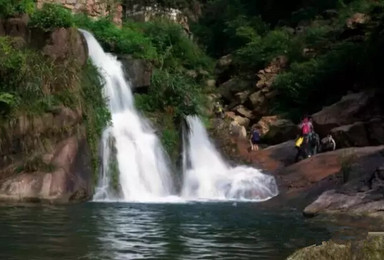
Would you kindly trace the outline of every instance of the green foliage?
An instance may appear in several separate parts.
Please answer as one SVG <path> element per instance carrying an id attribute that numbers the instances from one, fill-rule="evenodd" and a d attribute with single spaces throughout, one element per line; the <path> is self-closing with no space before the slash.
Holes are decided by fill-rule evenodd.
<path id="1" fill-rule="evenodd" d="M 102 94 L 103 83 L 100 75 L 96 67 L 93 66 L 89 61 L 82 72 L 81 81 L 81 96 L 83 100 L 84 116 L 86 124 L 88 145 L 90 146 L 92 163 L 92 168 L 95 175 L 93 180 L 97 181 L 98 177 L 100 161 L 98 154 L 98 149 L 99 141 L 101 137 L 103 129 L 110 123 L 110 113 L 106 104 L 106 101 Z"/>
<path id="2" fill-rule="evenodd" d="M 257 36 L 259 35 L 254 35 L 250 42 L 249 42 L 243 47 L 238 49 L 235 54 L 236 61 L 241 68 L 247 68 L 260 69 L 267 65 L 272 59 L 280 55 L 287 54 L 291 44 L 290 37 L 289 33 L 285 31 L 281 30 L 273 30 L 268 33 L 263 37 Z"/>
<path id="3" fill-rule="evenodd" d="M 152 112 L 157 111 L 155 110 L 166 111 L 176 117 L 174 118 L 179 118 L 185 115 L 192 114 L 199 114 L 200 104 L 202 99 L 199 86 L 191 79 L 185 76 L 181 73 L 170 73 L 166 71 L 156 70 L 153 75 L 152 80 L 152 85 L 148 94 L 136 95 L 136 105 L 141 110 Z"/>
<path id="4" fill-rule="evenodd" d="M 287 112 L 293 114 L 298 110 L 309 112 L 313 112 L 321 107 L 325 104 L 335 101 L 350 85 L 341 85 L 354 79 L 350 77 L 349 73 L 356 70 L 356 59 L 361 51 L 360 47 L 352 43 L 345 43 L 338 46 L 333 50 L 324 55 L 302 62 L 295 62 L 291 64 L 289 71 L 278 75 L 272 86 L 279 91 L 278 105 L 281 106 L 277 109 L 281 112 Z"/>
<path id="5" fill-rule="evenodd" d="M 179 70 L 182 68 L 189 69 L 209 69 L 212 65 L 211 61 L 194 42 L 189 39 L 180 25 L 164 20 L 157 20 L 155 21 L 142 24 L 141 25 L 144 35 L 150 39 L 158 54 L 158 67 Z"/>
<path id="6" fill-rule="evenodd" d="M 122 54 L 131 54 L 135 57 L 151 60 L 155 59 L 157 55 L 156 50 L 152 45 L 150 39 L 144 36 L 142 31 L 137 28 L 133 28 L 128 26 L 123 26 L 123 28 L 119 28 L 112 22 L 106 18 L 103 18 L 95 21 L 84 15 L 75 15 L 75 24 L 80 28 L 88 30 L 92 32 L 105 49 L 107 51 Z"/>
<path id="7" fill-rule="evenodd" d="M 0 0 L 0 18 L 6 18 L 19 15 L 22 14 L 31 14 L 34 12 L 35 6 L 34 0 Z"/>
<path id="8" fill-rule="evenodd" d="M 41 9 L 35 11 L 31 17 L 30 21 L 29 26 L 42 29 L 45 31 L 49 31 L 53 29 L 62 27 L 67 28 L 73 26 L 73 18 L 71 12 L 67 9 L 59 5 L 55 4 L 51 4 L 45 3 Z"/>
<path id="9" fill-rule="evenodd" d="M 171 157 L 172 158 L 176 158 L 178 154 L 179 136 L 179 132 L 174 128 L 173 124 L 169 124 L 168 127 L 170 128 L 167 128 L 162 131 L 161 140 L 162 145 L 167 152 Z"/>

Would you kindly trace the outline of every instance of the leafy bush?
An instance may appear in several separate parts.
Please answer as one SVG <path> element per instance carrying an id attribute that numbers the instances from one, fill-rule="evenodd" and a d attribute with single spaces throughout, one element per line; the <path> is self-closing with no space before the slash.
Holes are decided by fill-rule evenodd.
<path id="1" fill-rule="evenodd" d="M 272 86 L 279 91 L 278 102 L 280 106 L 280 112 L 304 111 L 308 113 L 313 112 L 320 108 L 324 105 L 335 101 L 349 88 L 353 85 L 353 83 L 358 81 L 357 73 L 359 64 L 355 62 L 360 56 L 362 52 L 361 46 L 349 42 L 334 46 L 333 50 L 321 56 L 302 62 L 296 62 L 292 63 L 288 71 L 277 76 Z"/>
<path id="2" fill-rule="evenodd" d="M 245 45 L 244 47 L 240 48 L 236 51 L 236 63 L 242 67 L 249 68 L 260 69 L 267 65 L 271 60 L 277 56 L 287 54 L 290 47 L 291 41 L 289 33 L 280 29 L 271 31 L 263 37 L 256 35 L 252 38 L 250 42 Z"/>
<path id="3" fill-rule="evenodd" d="M 29 25 L 32 27 L 40 28 L 45 31 L 49 31 L 55 28 L 60 28 L 62 27 L 67 28 L 73 26 L 73 18 L 71 12 L 67 9 L 59 5 L 45 3 L 41 9 L 35 11 L 31 17 Z"/>
<path id="4" fill-rule="evenodd" d="M 6 18 L 26 13 L 28 14 L 32 14 L 35 8 L 34 0 L 0 0 L 0 18 Z"/>
<path id="5" fill-rule="evenodd" d="M 122 54 L 132 54 L 134 57 L 152 60 L 157 57 L 156 49 L 152 45 L 150 39 L 144 36 L 142 31 L 126 26 L 119 28 L 111 21 L 105 18 L 95 21 L 84 15 L 75 15 L 75 24 L 80 28 L 88 30 L 92 32 L 105 49 L 107 51 Z"/>
<path id="6" fill-rule="evenodd" d="M 159 67 L 177 69 L 183 68 L 190 69 L 202 69 L 209 70 L 212 66 L 212 62 L 191 39 L 189 39 L 180 25 L 164 20 L 156 20 L 156 21 L 145 23 L 141 25 L 145 36 L 149 38 L 156 49 L 158 54 Z"/>
<path id="7" fill-rule="evenodd" d="M 156 70 L 152 78 L 152 85 L 148 94 L 136 95 L 136 106 L 141 110 L 151 112 L 158 110 L 166 112 L 173 115 L 175 118 L 179 118 L 185 115 L 192 114 L 198 114 L 200 111 L 200 107 L 202 97 L 200 88 L 193 80 L 180 73 L 172 73 L 160 70 Z"/>

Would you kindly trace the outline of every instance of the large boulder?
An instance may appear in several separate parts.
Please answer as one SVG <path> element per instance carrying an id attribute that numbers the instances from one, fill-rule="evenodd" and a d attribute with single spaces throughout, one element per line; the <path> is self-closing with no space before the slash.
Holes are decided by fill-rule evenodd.
<path id="1" fill-rule="evenodd" d="M 368 122 L 366 124 L 367 134 L 371 144 L 374 145 L 384 144 L 384 118 L 382 118 L 376 117 L 378 118 L 373 118 Z"/>
<path id="2" fill-rule="evenodd" d="M 383 111 L 383 107 L 380 100 L 380 95 L 374 91 L 367 91 L 365 92 L 355 93 L 344 96 L 340 101 L 330 106 L 324 108 L 320 111 L 314 114 L 313 115 L 313 120 L 316 132 L 323 136 L 327 135 L 333 129 L 345 125 L 349 125 L 359 121 L 363 121 L 370 120 L 373 116 L 381 115 Z"/>
<path id="3" fill-rule="evenodd" d="M 251 83 L 245 80 L 242 80 L 238 78 L 232 78 L 220 85 L 219 86 L 217 90 L 218 92 L 227 103 L 230 103 L 232 107 L 238 105 L 240 105 L 239 104 L 235 97 L 235 96 L 237 92 L 245 90 L 251 86 Z"/>
<path id="4" fill-rule="evenodd" d="M 288 142 L 281 143 L 277 145 L 271 146 L 267 148 L 251 153 L 251 161 L 259 167 L 266 171 L 273 172 L 279 171 L 285 167 L 294 163 L 296 152 L 294 141 L 286 141 Z"/>
<path id="5" fill-rule="evenodd" d="M 356 122 L 356 123 L 335 128 L 331 130 L 331 133 L 337 144 L 337 147 L 354 147 L 369 146 L 369 141 L 365 125 L 363 122 Z"/>
<path id="6" fill-rule="evenodd" d="M 252 111 L 251 111 L 243 106 L 241 105 L 236 107 L 233 110 L 235 113 L 243 117 L 250 119 L 254 119 L 254 115 L 253 115 Z"/>
<path id="7" fill-rule="evenodd" d="M 344 193 L 338 192 L 335 190 L 330 190 L 325 192 L 318 197 L 318 199 L 304 209 L 303 214 L 306 216 L 311 217 L 323 213 L 345 212 L 358 214 L 365 213 L 363 214 L 380 212 L 384 210 L 384 197 L 381 192 L 373 191 L 366 192 Z"/>
<path id="8" fill-rule="evenodd" d="M 242 126 L 247 127 L 249 126 L 250 120 L 248 118 L 240 116 L 235 116 L 233 119 L 236 123 Z"/>
<path id="9" fill-rule="evenodd" d="M 246 130 L 244 126 L 239 124 L 237 121 L 233 121 L 230 123 L 229 130 L 229 134 L 234 137 L 242 139 L 246 139 L 247 135 L 247 134 Z"/>
<path id="10" fill-rule="evenodd" d="M 264 142 L 271 144 L 276 144 L 290 140 L 295 138 L 298 133 L 298 129 L 296 125 L 291 121 L 286 119 L 282 119 L 277 116 L 266 116 L 262 117 L 254 127 L 258 127 L 260 129 L 262 136 Z"/>
<path id="11" fill-rule="evenodd" d="M 244 104 L 251 93 L 252 92 L 248 90 L 244 90 L 246 91 L 239 92 L 235 94 L 236 103 L 241 104 L 239 105 L 243 105 Z"/>
<path id="12" fill-rule="evenodd" d="M 89 151 L 85 139 L 79 139 L 76 137 L 70 137 L 57 145 L 55 150 L 50 154 L 46 154 L 43 159 L 51 171 L 45 172 L 35 172 L 29 173 L 27 172 L 9 176 L 0 180 L 0 199 L 14 201 L 43 201 L 59 203 L 65 203 L 73 201 L 79 201 L 89 199 L 92 194 L 91 175 Z"/>
<path id="13" fill-rule="evenodd" d="M 339 244 L 333 241 L 324 242 L 320 245 L 312 245 L 299 250 L 295 252 L 286 259 L 288 260 L 314 260 L 312 259 L 321 260 L 337 259 L 340 260 L 352 260 L 365 259 L 370 260 L 383 259 L 384 255 L 384 236 L 381 234 L 369 234 L 367 238 L 363 240 L 357 240 Z"/>
<path id="14" fill-rule="evenodd" d="M 136 59 L 134 58 L 130 55 L 124 55 L 119 57 L 119 60 L 122 62 L 124 71 L 127 78 L 131 83 L 134 89 L 135 88 L 142 88 L 149 87 L 151 83 L 151 79 L 153 70 L 152 64 L 147 61 L 140 59 Z"/>
<path id="15" fill-rule="evenodd" d="M 217 74 L 221 74 L 226 71 L 231 67 L 233 62 L 233 58 L 231 54 L 227 54 L 229 55 L 222 56 L 217 62 L 215 69 L 215 73 Z"/>
<path id="16" fill-rule="evenodd" d="M 344 181 L 351 181 L 351 184 L 347 183 L 349 185 L 355 184 L 356 178 L 361 178 L 366 175 L 370 174 L 382 164 L 384 160 L 383 154 L 384 146 L 376 146 L 372 147 L 349 148 L 318 154 L 312 157 L 284 168 L 277 172 L 280 181 L 279 182 L 281 188 L 288 191 L 284 192 L 287 197 L 308 195 L 310 194 L 319 196 L 323 192 L 335 187 Z M 344 171 L 344 176 L 340 173 Z"/>

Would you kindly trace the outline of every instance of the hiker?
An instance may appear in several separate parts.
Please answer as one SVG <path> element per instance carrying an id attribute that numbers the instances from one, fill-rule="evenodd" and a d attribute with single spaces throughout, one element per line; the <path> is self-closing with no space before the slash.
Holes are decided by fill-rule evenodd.
<path id="1" fill-rule="evenodd" d="M 299 126 L 299 127 L 301 131 L 301 135 L 304 137 L 308 137 L 314 130 L 312 122 L 312 118 L 307 116 L 305 116 L 300 125 Z"/>
<path id="2" fill-rule="evenodd" d="M 303 137 L 300 147 L 299 147 L 302 155 L 305 155 L 305 159 L 306 158 L 311 156 L 310 141 L 309 139 L 311 134 L 313 130 L 313 126 L 308 116 L 305 116 L 299 126 L 300 130 L 300 137 Z"/>
<path id="3" fill-rule="evenodd" d="M 255 151 L 254 150 L 258 151 L 259 149 L 258 143 L 260 142 L 260 133 L 258 129 L 256 128 L 254 128 L 251 132 L 250 137 L 250 141 L 251 151 Z"/>
<path id="4" fill-rule="evenodd" d="M 308 144 L 308 138 L 304 138 L 304 137 L 300 135 L 296 140 L 295 145 L 296 150 L 297 148 L 297 153 L 295 158 L 295 162 L 297 162 L 301 159 L 304 159 L 308 157 L 308 148 L 307 150 Z"/>
<path id="5" fill-rule="evenodd" d="M 217 101 L 214 106 L 214 110 L 216 117 L 223 119 L 224 119 L 224 113 L 223 108 L 220 103 L 221 102 Z"/>
<path id="6" fill-rule="evenodd" d="M 336 148 L 336 143 L 331 134 L 329 134 L 321 140 L 321 152 L 334 151 Z"/>

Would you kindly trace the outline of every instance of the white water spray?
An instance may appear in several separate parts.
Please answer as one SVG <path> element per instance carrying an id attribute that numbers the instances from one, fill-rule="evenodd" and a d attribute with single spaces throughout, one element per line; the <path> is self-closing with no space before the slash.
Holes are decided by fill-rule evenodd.
<path id="1" fill-rule="evenodd" d="M 104 80 L 104 94 L 107 99 L 112 119 L 112 125 L 104 131 L 102 138 L 102 154 L 103 158 L 102 173 L 96 192 L 94 196 L 94 200 L 110 200 L 139 201 L 159 201 L 171 195 L 173 191 L 173 185 L 168 163 L 162 149 L 159 141 L 150 125 L 136 110 L 134 106 L 134 101 L 129 82 L 125 80 L 121 64 L 115 56 L 104 52 L 102 48 L 95 38 L 89 32 L 81 30 L 87 42 L 89 51 L 89 55 L 93 63 L 98 69 Z M 112 168 L 117 168 L 119 172 L 118 179 L 121 190 L 117 193 L 113 191 L 113 185 Z M 115 156 L 117 165 L 113 166 L 112 156 Z M 114 146 L 117 151 L 112 151 Z"/>
<path id="2" fill-rule="evenodd" d="M 187 160 L 184 172 L 184 178 L 182 190 L 182 197 L 189 199 L 228 200 L 247 200 L 262 201 L 270 199 L 278 194 L 278 189 L 274 177 L 262 173 L 258 170 L 250 167 L 240 166 L 233 168 L 226 164 L 209 139 L 206 131 L 202 123 L 198 117 L 194 116 L 188 116 L 187 120 L 189 127 L 188 144 L 184 144 L 184 150 L 183 155 Z"/>

